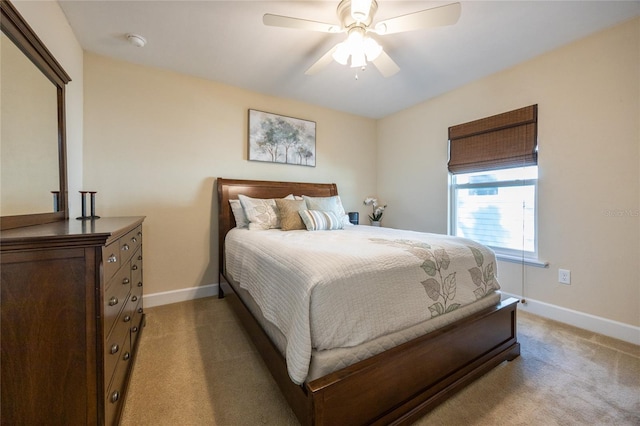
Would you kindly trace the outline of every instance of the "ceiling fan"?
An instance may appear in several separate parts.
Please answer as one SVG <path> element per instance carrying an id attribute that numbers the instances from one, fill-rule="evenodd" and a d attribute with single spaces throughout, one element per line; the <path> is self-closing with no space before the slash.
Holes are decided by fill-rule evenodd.
<path id="1" fill-rule="evenodd" d="M 340 24 L 332 24 L 285 16 L 270 14 L 263 15 L 263 23 L 268 26 L 272 26 L 299 29 L 329 33 L 347 33 L 347 39 L 333 47 L 308 69 L 304 73 L 311 76 L 319 71 L 333 60 L 343 65 L 349 63 L 352 68 L 366 68 L 367 61 L 372 62 L 384 77 L 389 77 L 397 73 L 401 69 L 370 34 L 383 35 L 410 31 L 432 27 L 451 25 L 458 21 L 461 9 L 460 3 L 454 3 L 411 13 L 381 21 L 373 24 L 374 17 L 379 5 L 376 0 L 342 0 L 337 7 L 337 14 Z"/>

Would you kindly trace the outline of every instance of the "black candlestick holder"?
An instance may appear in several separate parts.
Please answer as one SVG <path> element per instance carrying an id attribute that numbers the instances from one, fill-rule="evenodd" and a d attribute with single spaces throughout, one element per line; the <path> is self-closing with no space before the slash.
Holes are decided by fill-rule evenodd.
<path id="1" fill-rule="evenodd" d="M 79 191 L 81 195 L 81 210 L 82 216 L 75 218 L 78 220 L 99 219 L 100 217 L 95 214 L 95 199 L 96 191 Z M 90 202 L 91 212 L 90 216 L 87 216 L 86 211 L 86 194 L 90 194 Z"/>

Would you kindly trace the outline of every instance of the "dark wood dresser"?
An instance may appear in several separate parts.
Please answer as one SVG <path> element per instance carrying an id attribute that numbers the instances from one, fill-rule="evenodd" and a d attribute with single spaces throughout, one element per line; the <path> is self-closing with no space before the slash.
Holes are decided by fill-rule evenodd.
<path id="1" fill-rule="evenodd" d="M 1 317 L 0 321 L 1 359 L 1 424 L 24 424 L 109 425 L 118 423 L 144 320 L 142 297 L 143 282 L 142 253 L 142 223 L 145 217 L 119 217 L 90 220 L 70 220 L 0 231 Z"/>

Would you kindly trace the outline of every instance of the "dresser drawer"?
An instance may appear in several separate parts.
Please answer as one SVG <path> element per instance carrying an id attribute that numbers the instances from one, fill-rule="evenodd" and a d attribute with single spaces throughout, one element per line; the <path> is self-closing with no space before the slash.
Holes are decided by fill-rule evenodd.
<path id="1" fill-rule="evenodd" d="M 135 347 L 137 339 L 140 334 L 141 329 L 143 325 L 142 322 L 143 314 L 142 316 L 143 310 L 143 306 L 141 298 L 137 305 L 134 309 L 133 313 L 133 317 L 131 323 L 130 331 L 131 339 L 131 343 L 132 347 Z"/>
<path id="2" fill-rule="evenodd" d="M 141 268 L 141 263 L 135 263 L 134 264 L 132 260 L 132 271 L 131 288 L 131 292 L 132 296 L 135 296 L 134 302 L 142 298 L 143 292 L 143 280 Z"/>
<path id="3" fill-rule="evenodd" d="M 108 284 L 105 292 L 104 301 L 104 335 L 107 336 L 109 335 L 118 315 L 125 304 L 131 288 L 131 282 L 130 267 L 125 267 L 120 269 Z"/>
<path id="4" fill-rule="evenodd" d="M 142 237 L 141 226 L 137 227 L 119 239 L 121 257 L 123 258 L 123 262 L 130 259 L 132 256 L 141 245 L 142 241 Z"/>
<path id="5" fill-rule="evenodd" d="M 137 304 L 129 299 L 124 308 L 118 317 L 111 333 L 105 341 L 104 352 L 104 381 L 106 390 L 112 379 L 116 364 L 118 360 L 124 353 L 125 343 L 125 339 L 129 337 L 130 331 L 133 321 L 134 314 Z"/>
<path id="6" fill-rule="evenodd" d="M 131 283 L 132 289 L 136 287 L 142 288 L 142 250 L 140 247 L 134 254 L 131 260 Z"/>
<path id="7" fill-rule="evenodd" d="M 126 384 L 125 380 L 131 363 L 131 346 L 129 336 L 127 336 L 125 340 L 124 346 L 117 362 L 116 368 L 110 385 L 105 395 L 105 425 L 114 425 L 124 401 L 124 388 Z"/>
<path id="8" fill-rule="evenodd" d="M 120 251 L 120 240 L 117 240 L 103 248 L 102 249 L 103 267 L 104 281 L 108 282 L 115 273 L 120 267 L 122 265 Z"/>

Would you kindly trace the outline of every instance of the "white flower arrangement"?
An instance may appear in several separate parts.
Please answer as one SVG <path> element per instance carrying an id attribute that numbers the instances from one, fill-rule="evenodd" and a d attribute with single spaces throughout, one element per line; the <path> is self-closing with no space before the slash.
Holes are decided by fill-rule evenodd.
<path id="1" fill-rule="evenodd" d="M 385 209 L 386 209 L 387 205 L 380 205 L 377 198 L 372 197 L 368 197 L 364 199 L 363 205 L 372 205 L 372 214 L 368 216 L 371 221 L 377 222 L 381 220 Z"/>

